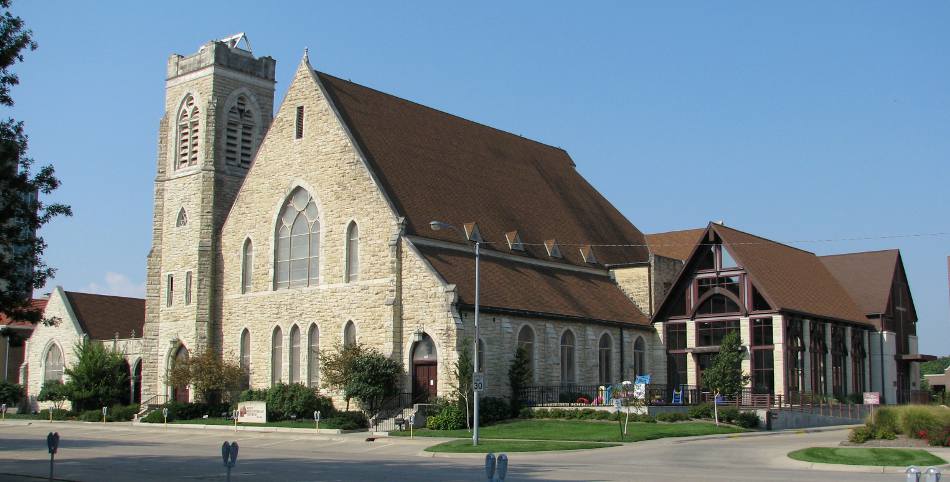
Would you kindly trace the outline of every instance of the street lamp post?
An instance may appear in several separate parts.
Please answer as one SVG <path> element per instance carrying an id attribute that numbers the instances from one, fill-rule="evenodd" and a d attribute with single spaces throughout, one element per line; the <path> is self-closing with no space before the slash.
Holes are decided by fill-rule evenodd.
<path id="1" fill-rule="evenodd" d="M 480 243 L 476 239 L 474 243 L 475 267 L 475 284 L 474 317 L 474 349 L 473 380 L 478 376 L 479 370 L 479 358 L 478 354 L 479 336 L 479 251 Z M 479 390 L 473 390 L 473 445 L 477 447 L 479 438 L 478 434 L 479 424 Z M 446 228 L 452 229 L 466 240 L 467 236 L 462 231 L 453 225 L 438 221 L 430 221 L 430 228 L 436 231 Z"/>

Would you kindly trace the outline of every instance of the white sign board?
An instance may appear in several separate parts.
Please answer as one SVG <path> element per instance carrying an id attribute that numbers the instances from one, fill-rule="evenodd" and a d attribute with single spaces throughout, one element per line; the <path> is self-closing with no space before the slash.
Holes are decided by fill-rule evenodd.
<path id="1" fill-rule="evenodd" d="M 484 391 L 485 387 L 484 378 L 484 373 L 474 373 L 473 383 L 474 391 L 479 392 Z"/>
<path id="2" fill-rule="evenodd" d="M 635 399 L 642 400 L 645 398 L 646 390 L 646 385 L 642 383 L 638 383 L 634 385 L 633 395 Z"/>
<path id="3" fill-rule="evenodd" d="M 247 401 L 238 403 L 238 422 L 245 423 L 267 423 L 267 417 L 266 402 L 260 401 Z"/>
<path id="4" fill-rule="evenodd" d="M 866 405 L 880 405 L 880 392 L 863 392 L 863 403 Z"/>

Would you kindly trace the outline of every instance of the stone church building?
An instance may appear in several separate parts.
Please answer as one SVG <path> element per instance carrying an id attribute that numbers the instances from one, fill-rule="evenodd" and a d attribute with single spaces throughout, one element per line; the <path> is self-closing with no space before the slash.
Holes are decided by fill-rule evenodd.
<path id="1" fill-rule="evenodd" d="M 645 236 L 579 174 L 566 151 L 471 121 L 314 70 L 305 54 L 275 115 L 275 59 L 254 56 L 241 35 L 203 45 L 196 54 L 169 57 L 154 193 L 153 241 L 148 264 L 143 348 L 142 401 L 190 398 L 188 388 L 167 386 L 164 374 L 176 360 L 209 348 L 247 368 L 254 388 L 284 381 L 320 385 L 319 351 L 358 341 L 400 361 L 407 370 L 403 391 L 420 396 L 450 394 L 458 352 L 473 342 L 475 287 L 474 241 L 480 243 L 480 356 L 490 395 L 507 395 L 507 370 L 518 345 L 529 349 L 536 384 L 611 384 L 643 372 L 665 381 L 666 354 L 649 319 L 680 263 L 657 263 L 647 250 Z M 431 230 L 432 220 L 451 224 L 455 229 Z"/>

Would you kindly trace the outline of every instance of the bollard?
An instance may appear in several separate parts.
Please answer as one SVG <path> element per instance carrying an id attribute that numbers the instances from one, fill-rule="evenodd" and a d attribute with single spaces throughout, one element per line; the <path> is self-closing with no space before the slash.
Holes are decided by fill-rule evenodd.
<path id="1" fill-rule="evenodd" d="M 935 467 L 929 467 L 925 472 L 926 477 L 925 480 L 927 482 L 940 482 L 941 478 L 941 473 L 939 469 Z"/>
<path id="2" fill-rule="evenodd" d="M 489 453 L 486 455 L 485 466 L 486 480 L 489 482 L 493 482 L 496 468 L 496 461 L 495 457 L 493 453 Z"/>
<path id="3" fill-rule="evenodd" d="M 906 476 L 905 482 L 920 482 L 920 475 L 921 473 L 918 467 L 914 466 L 909 466 L 905 471 L 905 478 Z"/>

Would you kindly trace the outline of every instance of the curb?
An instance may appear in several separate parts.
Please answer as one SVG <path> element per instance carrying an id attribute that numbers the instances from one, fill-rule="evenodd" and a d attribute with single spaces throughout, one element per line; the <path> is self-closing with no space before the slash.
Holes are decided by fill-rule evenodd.
<path id="1" fill-rule="evenodd" d="M 686 443 L 694 441 L 713 440 L 759 437 L 783 435 L 816 433 L 845 430 L 860 426 L 861 425 L 842 425 L 838 426 L 819 427 L 806 429 L 789 429 L 777 431 L 764 431 L 702 436 L 694 437 L 679 437 L 671 442 L 675 444 L 680 443 Z"/>
<path id="2" fill-rule="evenodd" d="M 300 428 L 282 427 L 248 426 L 195 424 L 160 424 L 137 422 L 131 422 L 132 426 L 147 428 L 167 428 L 191 430 L 202 430 L 239 431 L 266 433 L 287 433 L 331 435 L 336 435 L 358 433 L 370 433 L 367 429 L 348 430 L 334 429 L 318 429 Z"/>

